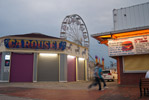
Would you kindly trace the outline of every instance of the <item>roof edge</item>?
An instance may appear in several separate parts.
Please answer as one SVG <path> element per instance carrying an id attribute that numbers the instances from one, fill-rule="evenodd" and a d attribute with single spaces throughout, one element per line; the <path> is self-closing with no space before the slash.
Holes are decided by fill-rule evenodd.
<path id="1" fill-rule="evenodd" d="M 1 37 L 0 38 L 14 37 L 20 37 L 33 38 L 49 38 L 56 39 L 60 39 L 60 38 L 47 35 L 40 33 L 28 33 L 26 34 L 21 34 L 13 35 L 9 35 Z"/>
<path id="2" fill-rule="evenodd" d="M 98 33 L 94 34 L 91 35 L 91 37 L 101 36 L 106 35 L 114 34 L 128 32 L 142 30 L 149 29 L 149 26 L 142 26 L 144 27 L 139 27 L 131 28 L 120 30 L 111 31 Z"/>

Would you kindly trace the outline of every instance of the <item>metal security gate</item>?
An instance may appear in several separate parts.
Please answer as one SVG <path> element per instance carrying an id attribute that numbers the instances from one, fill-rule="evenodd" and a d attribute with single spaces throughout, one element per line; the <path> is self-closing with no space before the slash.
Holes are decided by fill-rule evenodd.
<path id="1" fill-rule="evenodd" d="M 37 81 L 59 81 L 59 57 L 56 53 L 56 55 L 44 54 L 46 55 L 39 54 L 38 59 L 38 67 L 37 71 L 38 69 L 37 74 Z"/>
<path id="2" fill-rule="evenodd" d="M 11 60 L 10 76 L 10 82 L 32 82 L 33 80 L 33 54 L 26 54 L 12 53 Z"/>
<path id="3" fill-rule="evenodd" d="M 1 71 L 1 64 L 2 58 L 2 54 L 0 52 L 0 73 Z"/>
<path id="4" fill-rule="evenodd" d="M 85 64 L 84 60 L 79 60 L 78 67 L 78 80 L 85 80 Z"/>
<path id="5" fill-rule="evenodd" d="M 67 73 L 67 80 L 68 82 L 75 81 L 76 81 L 76 58 L 72 57 L 67 57 L 67 68 L 68 66 Z"/>

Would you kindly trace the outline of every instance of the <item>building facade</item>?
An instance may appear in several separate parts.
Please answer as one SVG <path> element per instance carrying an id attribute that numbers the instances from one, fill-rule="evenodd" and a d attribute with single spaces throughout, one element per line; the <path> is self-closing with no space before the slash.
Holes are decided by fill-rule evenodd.
<path id="1" fill-rule="evenodd" d="M 38 33 L 29 33 L 31 34 L 16 35 L 1 37 L 0 40 L 0 81 L 3 82 L 31 82 L 46 81 L 50 81 L 67 82 L 83 80 L 87 80 L 87 68 L 88 52 L 88 48 L 78 45 L 69 41 L 54 37 L 53 37 Z"/>
<path id="2" fill-rule="evenodd" d="M 139 84 L 139 82 L 140 78 L 145 77 L 145 74 L 148 69 L 149 71 L 149 23 L 148 19 L 149 13 L 148 14 L 149 8 L 149 3 L 146 3 L 142 4 L 129 7 L 119 9 L 115 9 L 113 10 L 114 26 L 115 31 L 104 32 L 99 33 L 91 35 L 91 36 L 99 41 L 100 41 L 101 44 L 104 44 L 108 46 L 108 52 L 109 56 L 117 60 L 117 66 L 118 80 L 118 84 L 126 85 L 130 85 Z"/>

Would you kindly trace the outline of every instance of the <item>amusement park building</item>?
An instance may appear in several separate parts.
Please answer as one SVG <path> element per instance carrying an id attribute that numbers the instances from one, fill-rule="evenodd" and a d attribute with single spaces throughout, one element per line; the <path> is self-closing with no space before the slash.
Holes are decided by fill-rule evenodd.
<path id="1" fill-rule="evenodd" d="M 53 81 L 66 82 L 83 80 L 87 80 L 87 66 L 88 52 L 88 48 L 81 46 L 69 41 L 59 38 L 53 37 L 38 33 L 29 33 L 31 34 L 13 35 L 1 37 L 0 38 L 0 81 L 3 82 L 28 82 L 49 81 Z"/>
<path id="2" fill-rule="evenodd" d="M 148 69 L 149 71 L 149 21 L 148 19 L 149 13 L 148 14 L 149 9 L 149 3 L 144 3 L 146 4 L 142 4 L 124 8 L 118 9 L 114 9 L 113 11 L 114 27 L 114 31 L 99 33 L 91 35 L 94 38 L 99 41 L 100 41 L 101 44 L 104 44 L 108 46 L 108 50 L 109 56 L 116 59 L 117 61 L 118 82 L 118 84 L 127 85 L 139 84 L 139 82 L 140 78 L 145 77 L 145 74 Z"/>

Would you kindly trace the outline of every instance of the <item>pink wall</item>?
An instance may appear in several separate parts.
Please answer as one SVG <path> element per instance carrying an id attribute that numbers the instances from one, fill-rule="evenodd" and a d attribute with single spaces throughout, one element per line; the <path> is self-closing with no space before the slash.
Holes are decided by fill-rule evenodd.
<path id="1" fill-rule="evenodd" d="M 2 55 L 0 52 L 0 72 L 1 70 L 1 65 L 2 57 L 1 59 Z"/>
<path id="2" fill-rule="evenodd" d="M 12 53 L 11 60 L 11 66 L 10 70 L 11 68 L 10 75 L 10 82 L 32 82 L 33 80 L 33 54 L 22 54 Z"/>
<path id="3" fill-rule="evenodd" d="M 76 58 L 68 57 L 67 58 L 67 69 L 68 67 L 67 72 L 67 81 L 71 82 L 72 81 L 76 81 Z"/>

